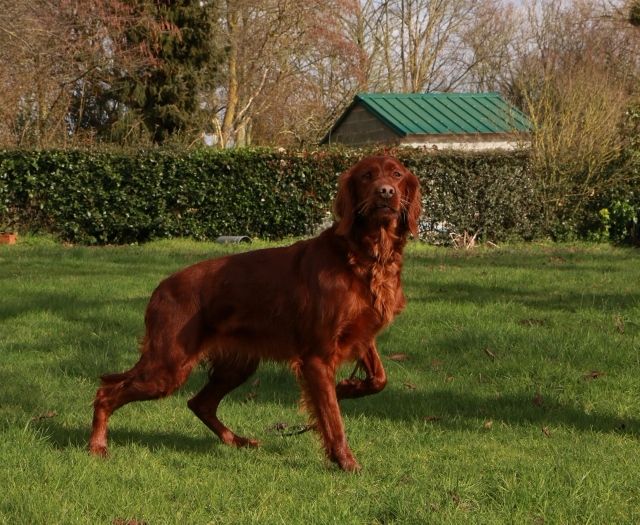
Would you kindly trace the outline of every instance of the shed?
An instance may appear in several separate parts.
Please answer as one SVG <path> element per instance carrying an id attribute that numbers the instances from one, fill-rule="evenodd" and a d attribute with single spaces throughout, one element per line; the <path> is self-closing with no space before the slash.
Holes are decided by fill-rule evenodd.
<path id="1" fill-rule="evenodd" d="M 531 124 L 526 115 L 508 103 L 497 93 L 382 93 L 359 93 L 322 140 L 321 144 L 333 144 L 338 143 L 353 146 L 362 146 L 372 144 L 397 145 L 440 149 L 449 148 L 470 150 L 511 149 L 528 144 Z"/>

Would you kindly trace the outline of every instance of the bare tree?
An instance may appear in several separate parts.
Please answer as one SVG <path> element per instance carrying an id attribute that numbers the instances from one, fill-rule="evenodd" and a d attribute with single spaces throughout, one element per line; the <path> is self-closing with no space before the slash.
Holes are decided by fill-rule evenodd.
<path id="1" fill-rule="evenodd" d="M 384 72 L 375 84 L 380 85 L 386 84 L 386 91 L 416 92 L 433 91 L 449 91 L 470 84 L 473 72 L 498 54 L 503 54 L 509 34 L 503 26 L 506 19 L 502 5 L 496 0 L 436 0 L 428 2 L 417 0 L 388 0 L 379 7 L 380 14 L 374 27 L 375 40 L 380 44 L 373 52 L 376 61 Z M 498 22 L 503 25 L 496 28 Z"/>
<path id="2" fill-rule="evenodd" d="M 271 94 L 279 94 L 281 120 L 269 118 L 270 126 L 288 121 L 290 126 L 275 135 L 292 138 L 296 144 L 318 139 L 359 91 L 416 91 L 495 88 L 503 80 L 500 69 L 509 59 L 510 38 L 514 31 L 512 10 L 504 8 L 498 0 L 438 0 L 431 2 L 412 0 L 333 0 L 317 4 L 311 18 L 305 13 L 303 36 L 290 51 L 289 77 L 299 91 L 284 98 L 286 91 L 274 85 Z M 254 115 L 254 131 L 266 128 L 259 121 L 263 118 Z M 297 119 L 285 118 L 286 113 L 296 113 L 297 107 L 305 109 L 297 112 Z M 273 116 L 273 107 L 260 114 Z M 305 123 L 296 132 L 294 121 Z M 283 76 L 280 81 L 287 85 Z"/>
<path id="3" fill-rule="evenodd" d="M 227 0 L 224 4 L 222 19 L 220 23 L 222 40 L 227 52 L 224 73 L 224 85 L 211 95 L 210 103 L 219 108 L 218 116 L 213 123 L 219 147 L 251 144 L 252 128 L 257 118 L 273 107 L 276 100 L 275 96 L 285 86 L 299 85 L 298 79 L 307 65 L 304 61 L 309 44 L 309 37 L 314 16 L 323 3 L 319 0 L 303 3 L 292 0 Z"/>
<path id="4" fill-rule="evenodd" d="M 519 20 L 518 14 L 513 5 L 490 1 L 476 8 L 476 14 L 475 21 L 462 34 L 462 38 L 468 50 L 468 70 L 462 82 L 464 88 L 473 91 L 497 91 L 505 93 L 509 92 L 512 65 L 518 40 Z"/>
<path id="5" fill-rule="evenodd" d="M 115 0 L 58 1 L 36 0 L 25 2 L 18 0 L 6 0 L 0 12 L 0 86 L 4 94 L 0 100 L 0 143 L 7 145 L 44 147 L 64 145 L 79 138 L 73 120 L 81 118 L 91 94 L 90 87 L 102 82 L 107 82 L 116 62 L 132 66 L 152 60 L 151 50 L 137 46 L 125 46 L 122 36 L 133 19 L 130 8 L 126 3 Z M 69 109 L 73 99 L 77 102 L 77 114 L 71 119 Z M 150 27 L 155 23 L 151 20 L 147 20 Z M 137 24 L 146 22 L 137 18 Z"/>
<path id="6" fill-rule="evenodd" d="M 625 169 L 610 170 L 611 163 L 621 157 L 623 140 L 620 134 L 620 126 L 630 101 L 639 94 L 638 83 L 640 76 L 640 36 L 627 24 L 623 27 L 611 6 L 587 0 L 566 3 L 559 0 L 531 0 L 526 6 L 526 19 L 529 31 L 514 69 L 513 92 L 527 110 L 534 125 L 532 153 L 536 174 L 545 194 L 548 217 L 559 214 L 570 220 L 587 199 L 628 177 Z"/>

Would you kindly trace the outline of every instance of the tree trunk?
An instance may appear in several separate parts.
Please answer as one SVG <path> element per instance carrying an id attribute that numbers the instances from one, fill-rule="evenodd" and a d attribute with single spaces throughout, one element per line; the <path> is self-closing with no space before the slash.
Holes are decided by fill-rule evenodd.
<path id="1" fill-rule="evenodd" d="M 224 148 L 228 146 L 234 134 L 234 122 L 239 102 L 238 69 L 238 51 L 237 40 L 238 18 L 238 11 L 236 7 L 229 6 L 226 18 L 229 35 L 228 69 L 227 92 L 227 104 L 222 124 L 219 143 L 220 148 Z"/>

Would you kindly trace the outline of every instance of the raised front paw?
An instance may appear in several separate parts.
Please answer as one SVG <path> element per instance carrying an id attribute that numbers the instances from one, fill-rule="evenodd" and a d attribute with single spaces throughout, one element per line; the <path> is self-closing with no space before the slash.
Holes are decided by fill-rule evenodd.
<path id="1" fill-rule="evenodd" d="M 338 399 L 358 397 L 363 390 L 363 381 L 359 379 L 345 379 L 336 384 L 336 392 Z"/>

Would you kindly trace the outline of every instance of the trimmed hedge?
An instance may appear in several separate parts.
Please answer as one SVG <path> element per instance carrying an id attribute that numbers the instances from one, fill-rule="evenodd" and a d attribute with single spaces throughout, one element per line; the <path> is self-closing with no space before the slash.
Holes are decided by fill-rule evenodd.
<path id="1" fill-rule="evenodd" d="M 91 244 L 112 244 L 142 242 L 157 238 L 187 236 L 199 239 L 213 239 L 220 235 L 246 235 L 269 239 L 307 235 L 328 218 L 339 174 L 369 152 L 354 150 L 321 150 L 310 152 L 291 152 L 263 149 L 213 150 L 184 151 L 153 150 L 131 154 L 77 151 L 0 151 L 0 229 L 53 233 L 64 241 Z M 531 238 L 541 233 L 540 209 L 525 153 L 482 153 L 470 154 L 420 151 L 401 149 L 392 152 L 420 178 L 423 188 L 424 214 L 422 235 L 429 238 L 452 231 L 480 232 L 484 239 Z"/>
<path id="2" fill-rule="evenodd" d="M 435 153 L 412 150 L 400 150 L 397 155 L 421 180 L 423 196 L 423 227 L 420 237 L 432 241 L 450 241 L 448 233 L 455 232 L 479 233 L 479 239 L 498 241 L 513 239 L 530 240 L 543 234 L 542 207 L 531 172 L 529 158 L 526 153 L 490 152 L 468 154 L 448 152 Z"/>

